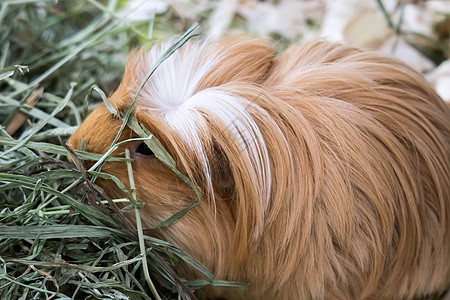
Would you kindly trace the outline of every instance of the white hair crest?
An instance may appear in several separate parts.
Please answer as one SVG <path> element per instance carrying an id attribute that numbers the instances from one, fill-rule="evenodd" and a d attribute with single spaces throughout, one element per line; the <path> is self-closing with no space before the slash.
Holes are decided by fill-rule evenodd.
<path id="1" fill-rule="evenodd" d="M 154 112 L 159 112 L 164 116 L 170 128 L 182 136 L 191 149 L 201 158 L 210 190 L 213 191 L 210 168 L 202 140 L 202 131 L 207 129 L 207 118 L 218 118 L 234 136 L 238 144 L 242 146 L 242 155 L 246 155 L 255 167 L 258 175 L 254 179 L 262 188 L 261 195 L 263 207 L 267 207 L 269 201 L 271 185 L 271 175 L 268 151 L 262 134 L 256 122 L 247 109 L 252 107 L 266 114 L 264 110 L 254 103 L 219 87 L 207 88 L 196 93 L 200 83 L 208 74 L 227 54 L 220 54 L 207 57 L 203 56 L 206 43 L 196 43 L 187 44 L 188 51 L 177 51 L 158 68 L 144 87 L 138 100 L 141 108 Z M 159 47 L 155 47 L 148 53 L 149 62 L 155 62 L 169 45 L 165 44 Z"/>

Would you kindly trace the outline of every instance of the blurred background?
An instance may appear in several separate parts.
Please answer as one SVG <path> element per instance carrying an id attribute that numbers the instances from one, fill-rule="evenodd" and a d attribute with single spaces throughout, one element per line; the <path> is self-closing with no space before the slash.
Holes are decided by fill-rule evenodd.
<path id="1" fill-rule="evenodd" d="M 128 51 L 148 41 L 163 40 L 182 33 L 195 22 L 200 23 L 200 34 L 212 38 L 218 38 L 225 34 L 250 33 L 271 38 L 276 41 L 277 50 L 282 50 L 290 44 L 320 37 L 335 41 L 340 41 L 353 46 L 378 50 L 400 58 L 413 68 L 424 74 L 442 97 L 450 101 L 450 0 L 268 0 L 264 1 L 250 0 L 224 0 L 218 1 L 196 0 L 124 0 L 102 1 L 92 0 L 70 1 L 38 1 L 34 0 L 20 1 L 2 0 L 0 14 L 0 52 L 0 67 L 17 64 L 29 66 L 28 80 L 43 70 L 42 66 L 55 64 L 66 54 L 77 52 L 60 70 L 101 79 L 97 83 L 109 93 L 118 85 Z M 96 34 L 98 38 L 80 49 L 74 49 Z M 95 67 L 95 60 L 100 65 Z"/>
<path id="2" fill-rule="evenodd" d="M 176 0 L 164 1 L 133 0 L 122 3 L 126 6 L 121 10 L 126 19 L 143 21 L 154 13 L 168 17 L 170 21 L 158 27 L 158 39 L 182 31 L 186 25 L 196 21 L 202 25 L 202 32 L 209 37 L 217 38 L 225 34 L 249 32 L 262 36 L 270 37 L 277 41 L 280 50 L 292 43 L 297 43 L 307 39 L 322 37 L 334 41 L 340 41 L 352 46 L 379 50 L 399 58 L 415 69 L 425 74 L 444 99 L 450 100 L 450 64 L 448 60 L 450 56 L 450 1 L 402 0 L 269 0 L 265 1 L 247 0 L 230 0 L 212 1 Z M 138 7 L 137 12 L 131 12 Z"/>

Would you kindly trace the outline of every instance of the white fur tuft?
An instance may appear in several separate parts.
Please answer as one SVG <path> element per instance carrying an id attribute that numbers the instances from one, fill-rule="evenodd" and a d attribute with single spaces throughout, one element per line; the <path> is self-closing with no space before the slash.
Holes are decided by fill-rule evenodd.
<path id="1" fill-rule="evenodd" d="M 141 109 L 145 109 L 152 113 L 159 113 L 163 115 L 170 128 L 181 135 L 192 150 L 201 160 L 205 174 L 208 180 L 207 184 L 214 196 L 211 178 L 210 167 L 202 139 L 207 129 L 208 119 L 220 120 L 234 136 L 237 142 L 242 148 L 242 155 L 246 155 L 255 167 L 256 173 L 254 180 L 261 188 L 261 199 L 263 206 L 267 207 L 270 195 L 271 183 L 271 175 L 268 151 L 261 133 L 257 124 L 247 109 L 251 107 L 261 111 L 266 114 L 263 109 L 251 102 L 227 91 L 220 87 L 209 88 L 196 92 L 201 82 L 226 55 L 215 52 L 208 55 L 205 49 L 208 43 L 192 43 L 187 45 L 181 51 L 177 51 L 160 66 L 144 87 L 138 100 Z M 148 62 L 154 63 L 167 48 L 171 44 L 164 44 L 158 47 L 154 47 L 148 54 Z M 148 69 L 152 66 L 144 66 Z"/>

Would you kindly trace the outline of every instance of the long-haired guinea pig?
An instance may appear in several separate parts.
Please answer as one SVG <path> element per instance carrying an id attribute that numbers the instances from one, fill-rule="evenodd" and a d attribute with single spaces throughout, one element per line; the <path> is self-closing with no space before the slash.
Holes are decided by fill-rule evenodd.
<path id="1" fill-rule="evenodd" d="M 333 43 L 315 41 L 293 46 L 276 55 L 267 41 L 240 36 L 214 41 L 190 41 L 162 63 L 140 92 L 133 112 L 136 118 L 158 138 L 175 160 L 179 170 L 201 189 L 203 196 L 200 203 L 174 224 L 161 230 L 164 238 L 184 250 L 212 271 L 216 278 L 249 283 L 248 291 L 212 288 L 206 292 L 207 296 L 231 299 L 411 299 L 444 292 L 450 283 L 450 109 L 416 72 L 396 59 Z M 131 153 L 138 200 L 144 202 L 143 219 L 146 228 L 154 227 L 196 199 L 196 193 L 139 141 L 127 145 Z M 163 43 L 152 48 L 133 52 L 128 60 L 123 81 L 108 101 L 118 110 L 123 111 L 129 107 L 143 79 L 170 43 Z M 68 144 L 77 149 L 85 139 L 87 151 L 102 153 L 107 151 L 122 123 L 103 104 L 95 109 L 71 138 Z M 127 167 L 123 162 L 108 162 L 103 169 L 128 183 Z M 102 181 L 101 185 L 113 196 L 121 196 L 113 183 Z M 195 271 L 182 266 L 179 271 L 188 278 L 195 277 Z M 138 136 L 127 128 L 120 139 Z"/>

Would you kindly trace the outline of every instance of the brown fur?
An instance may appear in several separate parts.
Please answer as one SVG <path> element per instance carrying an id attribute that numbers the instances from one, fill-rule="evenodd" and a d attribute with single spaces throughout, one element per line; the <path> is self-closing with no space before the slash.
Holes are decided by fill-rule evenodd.
<path id="1" fill-rule="evenodd" d="M 450 283 L 450 110 L 419 75 L 399 61 L 379 54 L 321 41 L 291 47 L 276 57 L 270 46 L 261 40 L 234 37 L 208 44 L 204 56 L 231 51 L 202 81 L 198 91 L 217 85 L 257 104 L 263 111 L 252 106 L 246 108 L 258 125 L 268 151 L 272 184 L 268 206 L 261 205 L 263 185 L 256 177 L 255 162 L 244 155 L 247 147 L 236 141 L 223 123 L 211 116 L 201 136 L 211 168 L 212 191 L 205 186 L 206 179 L 201 160 L 169 126 L 158 112 L 150 113 L 138 99 L 135 113 L 138 119 L 158 137 L 175 159 L 180 170 L 202 189 L 205 195 L 200 204 L 179 221 L 162 232 L 165 238 L 186 251 L 212 271 L 216 278 L 251 283 L 248 291 L 213 289 L 207 291 L 208 295 L 236 299 L 410 299 L 444 291 Z M 148 227 L 153 227 L 194 200 L 196 194 L 156 158 L 136 157 L 133 166 L 139 200 L 145 202 L 144 221 Z M 105 153 L 122 123 L 109 114 L 102 104 L 85 121 L 68 143 L 78 149 L 83 138 L 89 151 Z M 120 110 L 129 105 L 139 83 L 151 64 L 142 52 L 134 52 L 130 57 L 122 84 L 109 100 Z M 119 163 L 107 163 L 103 169 L 127 182 L 126 165 Z M 110 182 L 100 182 L 113 195 L 121 195 Z M 180 266 L 180 272 L 187 277 L 196 276 L 193 270 Z M 137 136 L 127 129 L 122 138 Z M 189 55 L 189 44 L 179 50 Z M 140 65 L 150 65 L 139 72 Z"/>

